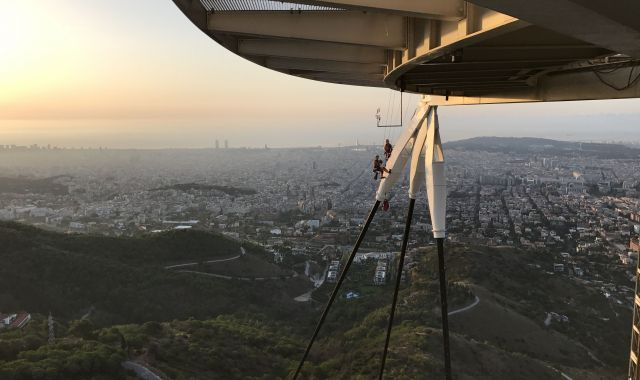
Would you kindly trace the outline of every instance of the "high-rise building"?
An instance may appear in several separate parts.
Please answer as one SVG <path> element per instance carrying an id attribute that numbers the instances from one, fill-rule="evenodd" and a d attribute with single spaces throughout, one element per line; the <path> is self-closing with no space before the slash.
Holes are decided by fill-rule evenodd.
<path id="1" fill-rule="evenodd" d="M 217 138 L 215 141 L 215 149 L 219 149 L 219 141 Z"/>
<path id="2" fill-rule="evenodd" d="M 228 140 L 224 140 L 224 148 L 227 149 L 228 149 Z"/>

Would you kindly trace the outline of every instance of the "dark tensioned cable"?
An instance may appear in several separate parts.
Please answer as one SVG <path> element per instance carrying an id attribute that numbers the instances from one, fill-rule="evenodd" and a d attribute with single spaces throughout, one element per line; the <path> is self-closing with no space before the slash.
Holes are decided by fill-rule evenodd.
<path id="1" fill-rule="evenodd" d="M 630 64 L 637 63 L 637 61 L 631 60 L 627 61 L 621 62 L 616 65 L 614 65 L 610 68 L 605 70 L 601 69 L 600 70 L 596 69 L 592 70 L 592 71 L 600 82 L 609 87 L 617 91 L 622 91 L 627 89 L 635 85 L 640 79 L 640 73 L 634 77 L 634 71 L 639 66 L 635 65 L 629 66 L 629 62 Z M 618 86 L 605 80 L 602 74 L 608 74 L 616 72 L 626 67 L 630 67 L 626 85 Z"/>
<path id="2" fill-rule="evenodd" d="M 298 366 L 294 375 L 293 380 L 297 379 L 304 364 L 313 345 L 324 322 L 342 284 L 358 250 L 375 215 L 381 202 L 376 200 L 371 210 L 349 257 L 326 306 L 316 327 L 312 337 Z"/>
<path id="3" fill-rule="evenodd" d="M 410 199 L 409 207 L 405 227 L 400 255 L 393 298 L 388 323 L 385 344 L 382 356 L 379 374 L 379 379 L 381 380 L 383 377 L 390 338 L 392 328 L 395 314 L 399 289 L 401 282 L 402 272 L 408 241 L 413 212 L 415 203 L 415 199 Z"/>
<path id="4" fill-rule="evenodd" d="M 447 380 L 451 380 L 451 370 L 450 349 L 449 334 L 448 315 L 447 292 L 447 285 L 444 252 L 444 238 L 436 238 L 437 245 L 439 268 L 440 295 L 441 303 L 442 323 L 444 356 L 445 362 L 445 377 Z"/>

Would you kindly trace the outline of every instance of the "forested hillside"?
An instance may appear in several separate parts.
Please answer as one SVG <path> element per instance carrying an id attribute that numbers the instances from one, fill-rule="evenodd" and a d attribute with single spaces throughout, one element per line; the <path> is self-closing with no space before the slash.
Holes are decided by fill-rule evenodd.
<path id="1" fill-rule="evenodd" d="M 307 304 L 293 302 L 291 287 L 305 289 L 309 281 L 300 277 L 287 280 L 255 281 L 230 280 L 168 270 L 164 266 L 188 260 L 200 261 L 237 255 L 241 244 L 216 235 L 193 231 L 124 239 L 55 234 L 15 224 L 0 225 L 0 310 L 29 310 L 35 318 L 24 330 L 0 330 L 0 379 L 127 379 L 133 376 L 119 365 L 126 360 L 138 362 L 169 379 L 282 379 L 291 377 L 333 284 L 324 284 Z M 617 305 L 571 276 L 552 274 L 553 253 L 450 245 L 447 258 L 451 312 L 453 370 L 456 379 L 536 379 L 559 378 L 562 373 L 574 379 L 590 380 L 620 378 L 625 372 L 631 314 L 626 305 Z M 303 379 L 351 378 L 368 379 L 377 375 L 393 286 L 372 286 L 370 279 L 375 262 L 354 266 L 303 370 Z M 439 302 L 435 251 L 430 247 L 417 252 L 407 282 L 402 285 L 385 378 L 419 379 L 443 377 Z M 252 259 L 243 262 L 257 270 L 274 265 L 267 262 L 268 255 L 258 247 L 244 244 Z M 46 315 L 51 310 L 56 317 L 56 340 L 48 345 Z M 545 323 L 549 311 L 568 317 L 566 322 Z M 347 291 L 359 293 L 358 299 L 346 299 Z M 224 268 L 238 271 L 241 266 L 235 264 Z"/>
<path id="2" fill-rule="evenodd" d="M 192 317 L 202 319 L 235 312 L 254 312 L 265 313 L 274 317 L 295 315 L 303 307 L 290 297 L 291 288 L 307 291 L 310 285 L 300 278 L 262 283 L 258 286 L 252 281 L 226 280 L 214 281 L 210 278 L 189 273 L 166 270 L 164 266 L 180 262 L 206 260 L 241 254 L 240 244 L 221 236 L 195 231 L 182 231 L 136 238 L 112 238 L 97 236 L 67 235 L 48 232 L 16 224 L 0 224 L 0 310 L 23 310 L 44 314 L 51 312 L 58 317 L 68 319 L 79 318 L 91 309 L 92 319 L 99 325 L 151 321 L 165 321 Z M 245 243 L 245 248 L 252 262 L 269 260 L 271 256 L 257 247 Z"/>

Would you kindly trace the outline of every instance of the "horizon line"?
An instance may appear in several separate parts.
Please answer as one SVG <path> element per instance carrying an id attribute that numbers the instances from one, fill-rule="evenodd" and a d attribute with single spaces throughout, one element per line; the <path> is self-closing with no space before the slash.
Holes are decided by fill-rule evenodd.
<path id="1" fill-rule="evenodd" d="M 209 146 L 201 147 L 194 146 L 188 147 L 120 147 L 98 146 L 66 146 L 31 144 L 27 145 L 11 144 L 0 144 L 0 150 L 65 150 L 69 151 L 76 150 L 101 150 L 124 151 L 147 151 L 170 150 L 271 150 L 306 149 L 327 149 L 356 148 L 360 147 L 364 148 L 377 147 L 382 144 L 370 144 L 344 145 L 340 143 L 336 145 L 308 145 L 286 146 L 270 146 L 266 143 L 264 146 L 250 145 L 252 146 L 222 147 Z M 596 139 L 584 140 L 573 140 L 569 139 L 565 140 L 549 138 L 528 136 L 488 136 L 478 136 L 447 141 L 443 144 L 483 138 L 514 139 L 527 139 L 544 140 L 560 142 L 583 143 L 593 143 L 613 145 L 640 145 L 640 139 L 633 141 Z"/>

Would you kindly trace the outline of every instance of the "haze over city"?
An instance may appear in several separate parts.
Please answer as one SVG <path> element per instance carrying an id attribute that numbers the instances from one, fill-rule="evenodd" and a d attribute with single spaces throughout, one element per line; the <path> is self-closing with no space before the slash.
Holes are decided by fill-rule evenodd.
<path id="1" fill-rule="evenodd" d="M 228 139 L 231 146 L 253 147 L 328 146 L 380 143 L 385 132 L 375 127 L 374 111 L 380 106 L 384 118 L 389 119 L 393 108 L 396 121 L 399 111 L 398 97 L 387 90 L 335 85 L 296 78 L 262 68 L 225 50 L 192 25 L 170 1 L 95 0 L 80 2 L 61 0 L 53 2 L 26 0 L 18 2 L 3 1 L 0 19 L 0 143 L 23 145 L 37 144 L 70 147 L 154 148 L 167 147 L 212 147 L 215 139 Z M 640 100 L 627 100 L 441 108 L 442 134 L 445 141 L 485 135 L 544 137 L 583 141 L 638 140 L 634 129 L 640 121 Z M 411 115 L 417 95 L 405 95 L 405 114 Z"/>

